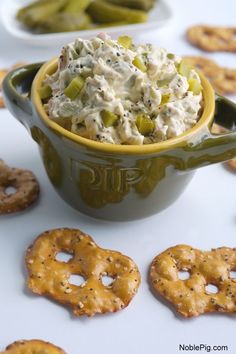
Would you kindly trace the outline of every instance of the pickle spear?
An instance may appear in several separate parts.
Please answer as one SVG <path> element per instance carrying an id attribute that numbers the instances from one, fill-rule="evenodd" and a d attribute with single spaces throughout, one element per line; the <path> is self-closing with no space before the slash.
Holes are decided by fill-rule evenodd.
<path id="1" fill-rule="evenodd" d="M 148 11 L 154 6 L 155 0 L 106 0 L 109 2 L 113 4 L 130 8 L 138 9 L 146 11 Z"/>
<path id="2" fill-rule="evenodd" d="M 76 14 L 68 13 L 61 12 L 54 15 L 47 19 L 42 23 L 41 23 L 39 28 L 41 33 L 65 32 L 75 31 L 80 30 L 88 29 L 91 23 L 90 16 L 85 13 Z"/>
<path id="3" fill-rule="evenodd" d="M 124 21 L 131 24 L 134 23 L 139 23 L 146 22 L 148 17 L 144 11 L 138 10 L 134 10 L 115 5 L 105 2 L 101 0 L 95 0 L 88 6 L 87 11 L 88 13 L 96 23 L 102 23 L 117 22 Z"/>
<path id="4" fill-rule="evenodd" d="M 17 19 L 23 23 L 26 26 L 33 28 L 35 28 L 40 24 L 46 19 L 51 16 L 55 14 L 59 11 L 66 5 L 67 1 L 68 0 L 39 0 L 19 10 L 17 14 Z"/>
<path id="5" fill-rule="evenodd" d="M 91 2 L 93 0 L 68 0 L 68 2 L 66 6 L 64 7 L 63 12 L 70 13 L 78 14 L 79 13 L 84 12 Z"/>

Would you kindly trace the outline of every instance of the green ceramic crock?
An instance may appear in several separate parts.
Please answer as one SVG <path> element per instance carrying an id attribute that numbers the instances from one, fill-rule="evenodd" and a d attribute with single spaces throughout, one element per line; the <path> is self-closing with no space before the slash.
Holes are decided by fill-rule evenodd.
<path id="1" fill-rule="evenodd" d="M 57 58 L 43 64 L 33 64 L 15 70 L 8 74 L 3 84 L 4 99 L 9 110 L 28 130 L 39 146 L 46 171 L 51 182 L 62 198 L 73 207 L 81 212 L 97 218 L 113 220 L 130 220 L 146 217 L 161 211 L 170 205 L 181 195 L 193 176 L 195 170 L 200 167 L 230 159 L 236 156 L 236 132 L 232 131 L 218 135 L 212 134 L 211 129 L 213 121 L 231 130 L 236 122 L 236 105 L 226 99 L 215 94 L 209 82 L 201 75 L 204 100 L 204 109 L 200 120 L 192 129 L 179 136 L 160 143 L 141 146 L 114 145 L 97 142 L 75 135 L 48 118 L 39 96 L 38 91 L 46 74 L 51 74 L 57 69 Z"/>

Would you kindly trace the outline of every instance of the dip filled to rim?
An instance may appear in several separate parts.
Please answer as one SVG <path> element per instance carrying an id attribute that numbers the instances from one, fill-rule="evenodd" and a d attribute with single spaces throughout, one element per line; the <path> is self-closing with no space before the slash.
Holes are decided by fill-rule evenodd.
<path id="1" fill-rule="evenodd" d="M 131 38 L 126 36 L 119 37 L 117 41 L 112 39 L 102 32 L 97 37 L 87 40 L 78 38 L 74 42 L 63 47 L 58 63 L 58 69 L 54 74 L 46 77 L 40 92 L 48 116 L 60 124 L 60 120 L 67 124 L 72 132 L 86 138 L 105 143 L 115 144 L 138 145 L 160 142 L 182 134 L 196 124 L 200 116 L 202 104 L 202 88 L 199 75 L 179 57 L 162 48 L 150 44 L 140 45 L 134 45 Z"/>

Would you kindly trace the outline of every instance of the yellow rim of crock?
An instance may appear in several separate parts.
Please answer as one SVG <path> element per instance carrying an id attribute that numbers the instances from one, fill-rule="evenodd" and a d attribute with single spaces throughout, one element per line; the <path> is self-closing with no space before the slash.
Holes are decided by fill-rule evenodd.
<path id="1" fill-rule="evenodd" d="M 208 126 L 211 122 L 215 111 L 215 96 L 214 91 L 209 82 L 202 73 L 199 73 L 203 90 L 204 106 L 202 116 L 194 127 L 174 138 L 169 139 L 165 141 L 151 144 L 141 145 L 123 145 L 102 143 L 82 137 L 65 129 L 55 122 L 51 120 L 45 111 L 39 94 L 39 90 L 47 74 L 50 75 L 57 70 L 58 59 L 54 58 L 43 65 L 38 72 L 34 80 L 32 87 L 31 98 L 40 117 L 43 122 L 56 133 L 61 136 L 90 149 L 104 152 L 114 154 L 114 153 L 118 154 L 137 155 L 157 153 L 164 150 L 168 150 L 177 147 L 185 146 L 190 139 L 201 130 L 204 126 Z"/>

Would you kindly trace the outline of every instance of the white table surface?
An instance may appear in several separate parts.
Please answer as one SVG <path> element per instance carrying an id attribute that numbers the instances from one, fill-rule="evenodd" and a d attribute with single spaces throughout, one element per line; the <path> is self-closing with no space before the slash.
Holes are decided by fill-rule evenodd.
<path id="1" fill-rule="evenodd" d="M 205 315 L 190 320 L 177 318 L 172 310 L 154 297 L 148 289 L 147 273 L 150 262 L 154 256 L 169 247 L 183 242 L 205 250 L 225 245 L 235 247 L 236 231 L 236 175 L 227 171 L 221 164 L 199 169 L 188 188 L 175 204 L 160 214 L 144 220 L 127 223 L 115 223 L 93 220 L 74 211 L 59 198 L 51 186 L 42 167 L 37 147 L 24 128 L 5 110 L 0 110 L 0 156 L 11 165 L 31 169 L 38 177 L 41 187 L 41 196 L 38 204 L 24 213 L 0 217 L 0 350 L 15 340 L 37 338 L 50 341 L 62 347 L 69 354 L 131 354 L 157 353 L 164 354 L 172 354 L 179 353 L 179 344 L 186 344 L 228 345 L 228 353 L 236 354 L 236 345 L 235 332 L 236 320 L 235 316 L 219 315 Z M 134 259 L 139 266 L 142 276 L 142 284 L 137 295 L 127 309 L 114 314 L 84 318 L 74 318 L 67 309 L 45 298 L 31 294 L 25 287 L 26 272 L 24 265 L 24 252 L 38 234 L 47 229 L 65 226 L 79 228 L 92 235 L 100 246 L 121 251 Z M 168 0 L 174 15 L 168 26 L 155 32 L 142 34 L 137 40 L 152 42 L 180 54 L 199 54 L 199 50 L 189 45 L 184 38 L 185 28 L 194 23 L 235 25 L 236 0 L 199 0 L 195 1 L 183 0 Z M 57 54 L 60 47 L 47 49 L 35 48 L 19 44 L 0 28 L 0 67 L 8 66 L 20 60 L 31 62 L 45 60 Z M 221 54 L 209 54 L 221 64 L 235 66 L 235 54 Z M 195 354 L 200 351 L 190 351 Z"/>

